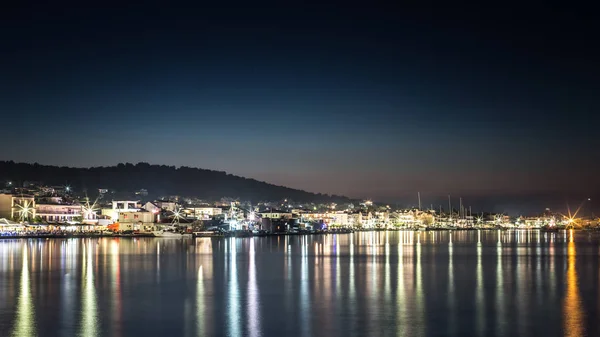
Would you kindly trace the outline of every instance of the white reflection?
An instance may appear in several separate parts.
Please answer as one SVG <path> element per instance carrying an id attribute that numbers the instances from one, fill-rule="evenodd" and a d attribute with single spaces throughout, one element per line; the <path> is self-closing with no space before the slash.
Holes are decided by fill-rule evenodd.
<path id="1" fill-rule="evenodd" d="M 250 239 L 249 257 L 250 256 L 249 266 L 247 303 L 248 325 L 250 336 L 256 337 L 261 335 L 261 330 L 259 312 L 260 308 L 259 297 L 259 291 L 256 278 L 255 255 L 254 239 Z"/>
<path id="2" fill-rule="evenodd" d="M 197 283 L 196 306 L 197 306 L 196 310 L 197 310 L 196 314 L 197 336 L 205 336 L 203 320 L 205 316 L 204 290 L 203 269 L 201 265 L 198 270 Z"/>
<path id="3" fill-rule="evenodd" d="M 498 328 L 499 336 L 505 336 L 504 325 L 504 319 L 505 315 L 504 310 L 504 296 L 503 273 L 502 250 L 501 236 L 501 232 L 502 231 L 498 230 L 497 253 L 497 259 L 496 282 L 496 312 L 498 313 L 498 317 L 500 317 Z"/>
<path id="4" fill-rule="evenodd" d="M 36 336 L 35 309 L 32 299 L 28 255 L 28 247 L 26 243 L 23 249 L 22 266 L 18 301 L 15 326 L 12 334 L 13 336 L 24 337 Z"/>
<path id="5" fill-rule="evenodd" d="M 349 252 L 350 256 L 349 261 L 349 293 L 348 298 L 349 296 L 349 304 L 351 318 L 356 316 L 356 311 L 357 307 L 356 298 L 355 273 L 354 252 L 354 243 L 353 243 L 355 235 L 354 233 L 350 233 L 350 243 Z M 353 328 L 356 326 L 356 322 L 352 319 L 351 324 Z"/>
<path id="6" fill-rule="evenodd" d="M 75 245 L 71 240 L 61 241 L 60 269 L 65 271 L 61 275 L 61 302 L 60 306 L 61 310 L 61 324 L 68 326 L 72 324 L 72 322 L 77 321 L 77 316 L 75 311 L 77 296 L 73 296 L 77 289 L 75 284 L 77 278 L 74 272 L 74 253 L 71 248 Z"/>
<path id="7" fill-rule="evenodd" d="M 390 300 L 390 284 L 391 280 L 390 271 L 390 245 L 388 239 L 388 234 L 386 231 L 385 238 L 386 239 L 385 246 L 385 265 L 384 274 L 385 272 L 384 281 L 384 292 L 386 300 Z"/>
<path id="8" fill-rule="evenodd" d="M 480 335 L 484 335 L 485 325 L 485 306 L 483 290 L 483 282 L 482 259 L 482 253 L 481 232 L 479 229 L 477 232 L 478 241 L 477 244 L 477 256 L 476 279 L 477 284 L 476 295 L 477 327 Z"/>
<path id="9" fill-rule="evenodd" d="M 158 240 L 157 242 L 157 246 L 156 263 L 156 282 L 159 283 L 160 281 L 160 240 Z"/>
<path id="10" fill-rule="evenodd" d="M 456 327 L 455 322 L 455 315 L 456 311 L 455 306 L 454 276 L 453 263 L 453 251 L 452 232 L 449 232 L 449 236 L 448 251 L 449 255 L 448 270 L 448 295 L 450 323 L 450 335 L 454 335 Z"/>
<path id="11" fill-rule="evenodd" d="M 230 246 L 229 254 L 230 258 L 228 297 L 228 312 L 230 335 L 233 336 L 240 336 L 240 329 L 239 322 L 240 324 L 239 309 L 239 296 L 237 268 L 237 254 L 236 239 L 232 237 L 229 242 Z"/>
<path id="12" fill-rule="evenodd" d="M 285 282 L 284 287 L 285 287 L 286 305 L 289 311 L 291 311 L 293 299 L 292 291 L 293 283 L 292 270 L 293 272 L 292 265 L 292 253 L 291 246 L 288 242 L 288 236 L 286 236 L 284 240 L 284 246 L 286 258 L 285 260 L 286 274 Z"/>
<path id="13" fill-rule="evenodd" d="M 401 242 L 398 246 L 398 257 L 397 280 L 397 287 L 396 300 L 397 324 L 398 328 L 397 335 L 400 336 L 408 336 L 407 324 L 404 324 L 407 312 L 407 302 L 405 294 L 404 273 L 404 264 L 403 249 L 403 245 Z M 402 237 L 404 238 L 404 233 L 402 233 Z"/>
<path id="14" fill-rule="evenodd" d="M 521 249 L 517 247 L 516 251 L 511 252 L 517 255 L 517 263 L 515 276 L 516 292 L 516 303 L 517 321 L 516 319 L 517 327 L 517 335 L 522 336 L 526 334 L 527 322 L 524 322 L 524 318 L 527 312 L 527 304 L 526 295 L 529 290 L 528 274 L 527 269 L 528 262 L 523 258 L 521 258 L 523 254 Z"/>
<path id="15" fill-rule="evenodd" d="M 355 275 L 354 266 L 355 268 L 354 259 L 354 246 L 353 242 L 354 234 L 353 232 L 350 237 L 350 249 L 349 247 L 350 252 L 349 267 L 350 265 L 349 276 L 350 282 L 349 291 L 350 299 L 351 303 L 354 303 L 356 290 L 355 287 Z M 351 308 L 354 308 L 354 305 L 351 305 Z"/>
<path id="16" fill-rule="evenodd" d="M 368 260 L 366 264 L 367 270 L 371 277 L 366 279 L 366 284 L 367 288 L 370 292 L 367 298 L 368 312 L 369 316 L 366 323 L 369 330 L 373 329 L 373 325 L 377 318 L 377 312 L 379 304 L 377 297 L 379 291 L 378 282 L 378 272 L 380 272 L 377 268 L 377 263 L 376 259 L 377 257 L 376 250 L 377 248 L 375 242 L 375 232 L 370 232 L 370 253 L 372 257 L 370 263 Z"/>
<path id="17" fill-rule="evenodd" d="M 301 266 L 301 281 L 300 290 L 301 312 L 300 314 L 301 318 L 301 328 L 303 336 L 311 336 L 311 325 L 310 317 L 311 319 L 310 304 L 309 282 L 308 263 L 308 246 L 306 242 L 301 246 L 302 257 Z M 306 241 L 306 236 L 304 236 L 302 240 Z"/>
<path id="18" fill-rule="evenodd" d="M 425 311 L 425 303 L 423 291 L 422 278 L 421 251 L 421 243 L 420 241 L 421 233 L 418 233 L 417 238 L 416 251 L 417 255 L 416 272 L 416 285 L 415 289 L 416 293 L 416 300 L 417 316 L 416 318 L 417 322 L 417 326 L 421 331 L 416 332 L 419 335 L 425 335 L 425 325 L 424 321 Z"/>
<path id="19" fill-rule="evenodd" d="M 336 295 L 339 296 L 341 295 L 341 272 L 340 267 L 341 269 L 340 263 L 340 259 L 339 257 L 340 253 L 339 240 L 340 242 L 339 237 L 336 236 Z"/>
<path id="20" fill-rule="evenodd" d="M 91 240 L 88 240 L 88 244 L 84 244 L 83 264 L 82 269 L 84 273 L 82 291 L 82 309 L 81 328 L 80 335 L 85 337 L 98 335 L 97 318 L 98 320 L 96 297 L 96 292 L 94 282 L 93 257 L 93 253 Z"/>

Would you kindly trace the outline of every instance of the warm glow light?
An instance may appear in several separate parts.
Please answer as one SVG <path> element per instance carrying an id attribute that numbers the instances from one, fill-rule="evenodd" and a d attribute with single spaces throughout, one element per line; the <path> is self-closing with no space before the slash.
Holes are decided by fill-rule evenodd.
<path id="1" fill-rule="evenodd" d="M 96 206 L 97 200 L 97 198 L 90 206 L 89 199 L 86 198 L 86 203 L 82 207 L 82 214 L 84 218 L 84 219 L 91 220 L 95 219 L 96 212 L 100 209 Z"/>
<path id="2" fill-rule="evenodd" d="M 18 209 L 18 212 L 20 221 L 25 221 L 29 219 L 33 214 L 34 208 L 30 206 L 33 206 L 33 202 L 29 200 L 22 200 L 22 202 L 15 205 Z"/>
<path id="3" fill-rule="evenodd" d="M 12 336 L 22 336 L 23 337 L 36 336 L 35 311 L 31 291 L 28 252 L 27 244 L 25 244 L 23 251 L 21 276 L 16 314 L 16 320 Z"/>
<path id="4" fill-rule="evenodd" d="M 571 238 L 568 244 L 567 278 L 567 287 L 563 306 L 564 318 L 564 330 L 567 336 L 571 337 L 585 336 L 583 328 L 584 320 L 581 299 L 579 292 L 577 271 L 575 266 L 576 256 L 576 252 L 575 245 L 572 239 L 572 230 L 571 233 Z"/>

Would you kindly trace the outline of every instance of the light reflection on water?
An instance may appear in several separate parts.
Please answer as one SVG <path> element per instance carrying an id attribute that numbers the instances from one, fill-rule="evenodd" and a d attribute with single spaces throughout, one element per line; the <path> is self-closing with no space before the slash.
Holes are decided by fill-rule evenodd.
<path id="1" fill-rule="evenodd" d="M 497 246 L 496 251 L 497 256 L 496 267 L 496 288 L 495 299 L 496 303 L 495 308 L 496 314 L 498 317 L 497 331 L 499 336 L 505 336 L 505 325 L 507 324 L 505 318 L 504 284 L 503 277 L 504 277 L 503 270 L 503 257 L 502 236 L 502 232 L 498 230 L 497 235 L 498 238 L 496 246 Z"/>
<path id="2" fill-rule="evenodd" d="M 584 336 L 585 329 L 584 326 L 584 317 L 578 285 L 578 278 L 575 264 L 576 260 L 576 249 L 575 244 L 573 241 L 573 234 L 571 229 L 568 246 L 567 273 L 567 286 L 566 295 L 564 301 L 564 328 L 566 332 L 566 336 L 575 337 Z"/>
<path id="3" fill-rule="evenodd" d="M 240 317 L 240 296 L 239 292 L 240 292 L 238 281 L 237 260 L 237 241 L 234 237 L 228 240 L 229 254 L 229 274 L 227 291 L 228 289 L 228 311 L 227 315 L 229 322 L 227 326 L 229 327 L 229 336 L 240 336 L 240 326 L 241 322 Z"/>
<path id="4" fill-rule="evenodd" d="M 477 284 L 476 289 L 476 301 L 477 323 L 477 331 L 479 335 L 485 335 L 485 305 L 483 285 L 484 284 L 483 275 L 482 249 L 481 234 L 481 230 L 477 230 L 477 256 L 476 279 Z"/>
<path id="5" fill-rule="evenodd" d="M 95 257 L 96 257 L 94 248 L 97 242 L 87 239 L 83 246 L 84 254 L 83 252 L 82 283 L 82 288 L 81 295 L 82 307 L 80 320 L 81 322 L 81 327 L 80 336 L 85 337 L 93 337 L 98 335 L 97 318 L 97 311 L 96 296 L 94 280 L 94 271 L 93 262 Z"/>
<path id="6" fill-rule="evenodd" d="M 257 337 L 262 335 L 261 331 L 260 306 L 260 300 L 259 289 L 257 283 L 255 255 L 255 240 L 250 238 L 249 259 L 250 259 L 248 271 L 247 310 L 249 335 L 252 337 Z"/>
<path id="7" fill-rule="evenodd" d="M 19 291 L 14 329 L 12 335 L 18 337 L 28 337 L 37 335 L 36 326 L 35 307 L 33 303 L 31 288 L 29 264 L 29 258 L 28 253 L 29 249 L 26 242 L 23 246 L 20 284 Z"/>
<path id="8" fill-rule="evenodd" d="M 406 231 L 282 237 L 179 240 L 139 239 L 0 240 L 0 336 L 162 336 L 166 334 L 181 336 L 326 336 L 337 335 L 360 336 L 586 336 L 600 335 L 597 321 L 600 317 L 600 233 L 542 233 L 535 231 L 490 231 L 410 232 Z"/>

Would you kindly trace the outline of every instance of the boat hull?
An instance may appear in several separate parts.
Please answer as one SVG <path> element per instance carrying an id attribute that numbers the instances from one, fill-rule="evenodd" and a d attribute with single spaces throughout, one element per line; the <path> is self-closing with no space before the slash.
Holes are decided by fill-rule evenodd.
<path id="1" fill-rule="evenodd" d="M 164 232 L 158 231 L 152 232 L 152 234 L 158 238 L 166 238 L 179 239 L 183 239 L 192 238 L 192 234 L 182 233 Z"/>

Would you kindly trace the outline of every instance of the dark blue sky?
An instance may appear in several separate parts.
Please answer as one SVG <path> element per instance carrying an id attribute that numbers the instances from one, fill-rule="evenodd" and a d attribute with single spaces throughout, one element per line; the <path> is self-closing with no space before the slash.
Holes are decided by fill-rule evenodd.
<path id="1" fill-rule="evenodd" d="M 394 200 L 420 192 L 427 195 L 499 196 L 536 194 L 587 195 L 599 190 L 598 135 L 599 55 L 593 11 L 585 8 L 557 10 L 540 5 L 497 8 L 450 8 L 352 7 L 348 3 L 276 7 L 251 3 L 223 8 L 166 8 L 133 5 L 116 10 L 109 8 L 59 8 L 46 5 L 7 9 L 0 16 L 0 105 L 4 129 L 0 136 L 0 159 L 62 165 L 92 166 L 141 161 L 215 169 L 306 190 Z"/>

